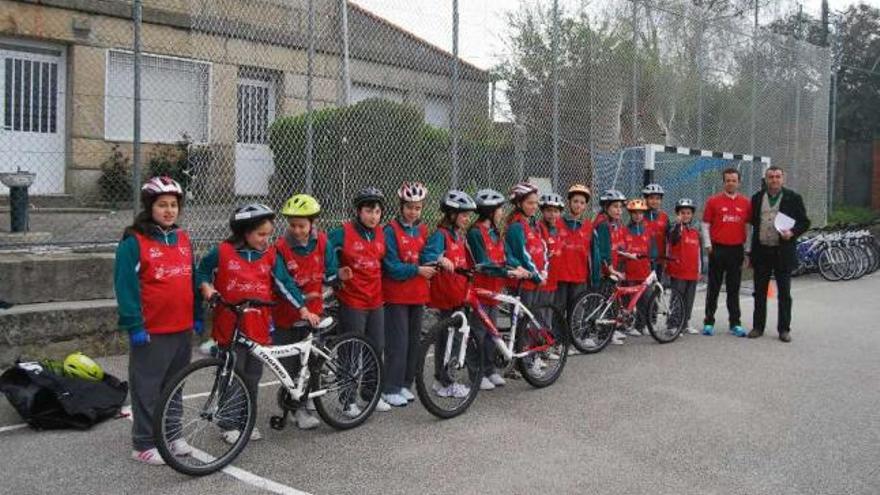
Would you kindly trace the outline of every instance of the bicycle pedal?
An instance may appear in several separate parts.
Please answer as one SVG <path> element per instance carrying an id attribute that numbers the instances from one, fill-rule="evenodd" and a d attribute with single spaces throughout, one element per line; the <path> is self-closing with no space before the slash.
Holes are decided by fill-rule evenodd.
<path id="1" fill-rule="evenodd" d="M 270 419 L 270 427 L 275 430 L 280 431 L 285 429 L 287 421 L 287 415 L 286 413 L 282 416 L 272 416 Z"/>

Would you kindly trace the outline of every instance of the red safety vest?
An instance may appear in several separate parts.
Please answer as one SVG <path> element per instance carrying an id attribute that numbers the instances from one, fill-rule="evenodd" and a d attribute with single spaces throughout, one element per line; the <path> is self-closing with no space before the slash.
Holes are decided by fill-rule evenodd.
<path id="1" fill-rule="evenodd" d="M 341 288 L 338 293 L 338 301 L 353 309 L 371 310 L 381 307 L 383 302 L 381 261 L 385 253 L 384 235 L 379 227 L 373 229 L 373 240 L 367 240 L 362 237 L 350 220 L 343 225 L 344 233 L 343 247 L 340 256 L 340 267 L 349 267 L 353 273 L 352 279 L 342 282 Z"/>
<path id="2" fill-rule="evenodd" d="M 525 217 L 520 213 L 516 213 L 512 218 L 511 223 L 517 222 L 522 225 L 525 236 L 525 249 L 532 260 L 539 274 L 546 269 L 546 246 L 540 226 L 533 228 Z M 530 280 L 525 280 L 522 284 L 522 289 L 534 291 L 540 287 L 540 284 Z M 516 282 L 511 282 L 510 285 L 516 286 Z"/>
<path id="3" fill-rule="evenodd" d="M 499 235 L 497 241 L 493 241 L 489 233 L 489 226 L 482 223 L 475 228 L 479 229 L 487 257 L 490 262 L 500 267 L 505 267 L 506 261 L 503 238 Z M 502 292 L 507 278 L 492 276 L 483 273 L 479 273 L 475 275 L 474 283 L 474 287 L 486 290 L 494 293 L 498 293 Z M 484 305 L 491 306 L 495 306 L 499 304 L 494 298 L 479 297 L 480 302 Z"/>
<path id="4" fill-rule="evenodd" d="M 275 263 L 276 253 L 275 247 L 271 246 L 258 260 L 248 261 L 242 258 L 231 243 L 225 241 L 219 245 L 219 260 L 214 285 L 225 301 L 235 304 L 245 299 L 255 299 L 270 302 L 273 298 L 272 282 L 273 278 L 272 270 Z M 269 307 L 251 308 L 243 314 L 240 330 L 251 339 L 262 345 L 271 343 L 270 334 L 271 311 Z M 212 336 L 221 346 L 230 343 L 235 324 L 235 313 L 221 305 L 214 308 L 214 316 Z"/>
<path id="5" fill-rule="evenodd" d="M 647 257 L 650 253 L 650 242 L 653 234 L 647 227 L 643 228 L 643 232 L 639 234 L 635 233 L 628 227 L 623 229 L 624 233 L 624 243 L 623 250 L 629 253 L 644 256 L 646 257 L 634 260 L 627 258 L 623 258 L 624 261 L 625 273 L 627 281 L 638 282 L 644 281 L 649 275 L 651 271 L 651 260 Z"/>
<path id="6" fill-rule="evenodd" d="M 325 232 L 317 232 L 315 249 L 306 255 L 301 255 L 289 245 L 286 237 L 282 237 L 277 240 L 275 246 L 283 260 L 287 269 L 304 296 L 316 293 L 320 296 L 307 300 L 305 307 L 312 313 L 320 316 L 323 312 L 323 301 L 322 297 L 325 261 L 325 254 L 327 239 Z M 278 303 L 271 311 L 276 328 L 289 329 L 297 322 L 301 320 L 300 310 L 294 307 L 276 292 L 274 300 Z"/>
<path id="7" fill-rule="evenodd" d="M 546 245 L 548 259 L 547 280 L 546 284 L 538 288 L 543 292 L 554 292 L 557 290 L 559 277 L 563 267 L 559 262 L 563 249 L 563 244 L 559 237 L 560 231 L 557 224 L 557 230 L 555 235 L 550 232 L 550 228 L 542 222 L 540 226 L 542 233 L 543 239 Z"/>
<path id="8" fill-rule="evenodd" d="M 191 245 L 188 235 L 182 230 L 176 230 L 178 241 L 176 245 L 168 245 L 145 235 L 134 233 L 139 248 L 141 307 L 146 331 L 151 334 L 164 334 L 182 332 L 193 328 L 194 301 L 193 276 L 192 270 L 193 260 Z"/>
<path id="9" fill-rule="evenodd" d="M 664 211 L 661 210 L 657 212 L 657 217 L 653 220 L 649 220 L 646 213 L 645 222 L 652 233 L 657 245 L 658 255 L 661 259 L 666 256 L 666 234 L 669 223 L 669 215 Z"/>
<path id="10" fill-rule="evenodd" d="M 451 272 L 441 270 L 431 279 L 430 288 L 430 299 L 428 305 L 433 308 L 444 310 L 452 310 L 463 306 L 468 288 L 468 280 L 465 276 Z M 444 235 L 445 246 L 443 256 L 450 260 L 456 268 L 466 268 L 468 264 L 464 236 L 459 234 L 457 240 L 453 238 L 448 229 L 440 227 L 439 231 Z"/>
<path id="11" fill-rule="evenodd" d="M 417 305 L 426 304 L 429 299 L 429 291 L 428 280 L 419 275 L 404 281 L 395 280 L 383 274 L 382 285 L 383 298 L 385 303 L 409 305 Z M 393 229 L 399 257 L 402 263 L 418 265 L 420 255 L 427 240 L 427 227 L 423 224 L 419 225 L 417 238 L 407 234 L 399 221 L 396 219 L 389 222 L 389 226 Z"/>
<path id="12" fill-rule="evenodd" d="M 679 242 L 675 244 L 670 244 L 668 251 L 671 259 L 667 262 L 667 272 L 670 277 L 683 280 L 695 281 L 699 279 L 701 261 L 700 242 L 700 234 L 697 229 L 683 226 L 681 229 L 681 236 Z"/>
<path id="13" fill-rule="evenodd" d="M 557 224 L 557 230 L 561 246 L 561 251 L 558 257 L 551 262 L 551 267 L 558 266 L 558 282 L 583 283 L 588 281 L 589 267 L 589 255 L 591 246 L 593 225 L 588 218 L 584 219 L 580 229 L 571 229 L 561 217 Z"/>

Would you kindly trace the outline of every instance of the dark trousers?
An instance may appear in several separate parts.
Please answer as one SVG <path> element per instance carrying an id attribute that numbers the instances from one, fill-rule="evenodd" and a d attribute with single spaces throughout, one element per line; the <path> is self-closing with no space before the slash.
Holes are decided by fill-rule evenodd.
<path id="1" fill-rule="evenodd" d="M 302 341 L 309 335 L 311 328 L 305 325 L 300 326 L 294 326 L 290 328 L 277 328 L 272 335 L 273 345 L 280 346 L 293 344 Z M 297 355 L 278 359 L 285 369 L 290 375 L 292 380 L 296 383 L 301 369 L 301 355 Z M 304 397 L 303 401 L 307 400 Z"/>
<path id="2" fill-rule="evenodd" d="M 406 304 L 386 304 L 384 308 L 385 330 L 385 378 L 384 393 L 390 394 L 399 393 L 400 389 L 411 386 L 414 379 L 416 370 L 424 310 L 424 306 L 419 304 L 412 305 Z"/>
<path id="3" fill-rule="evenodd" d="M 258 399 L 259 384 L 263 370 L 263 364 L 258 358 L 254 356 L 244 346 L 234 345 L 235 360 L 235 367 L 241 376 L 245 386 L 250 390 L 254 401 L 253 406 L 255 415 Z M 221 415 L 225 418 L 218 421 L 218 426 L 227 430 L 242 430 L 247 419 L 247 408 L 243 398 L 245 393 L 239 386 L 237 381 L 233 381 L 231 387 L 226 392 L 224 402 L 231 404 L 229 412 Z"/>
<path id="4" fill-rule="evenodd" d="M 151 334 L 150 342 L 145 345 L 130 348 L 129 378 L 132 412 L 132 440 L 134 449 L 140 451 L 146 450 L 154 447 L 153 424 L 153 416 L 160 394 L 166 383 L 191 362 L 191 331 L 166 334 Z"/>
<path id="5" fill-rule="evenodd" d="M 752 256 L 755 281 L 755 301 L 753 319 L 754 329 L 763 332 L 765 328 L 767 311 L 767 292 L 771 276 L 775 278 L 777 287 L 778 309 L 778 316 L 777 331 L 782 332 L 790 331 L 792 301 L 791 292 L 791 271 L 782 258 L 778 247 L 772 247 L 758 246 Z"/>
<path id="6" fill-rule="evenodd" d="M 729 315 L 729 323 L 731 328 L 741 324 L 741 313 L 739 301 L 739 295 L 744 257 L 744 249 L 742 245 L 731 246 L 721 245 L 714 245 L 709 258 L 708 286 L 706 300 L 704 325 L 715 325 L 715 315 L 722 282 L 725 286 L 727 297 L 726 302 Z"/>
<path id="7" fill-rule="evenodd" d="M 694 280 L 686 280 L 671 278 L 671 284 L 670 285 L 671 289 L 677 291 L 682 297 L 684 308 L 684 314 L 680 327 L 683 331 L 688 327 L 693 309 L 698 281 Z"/>
<path id="8" fill-rule="evenodd" d="M 482 320 L 474 310 L 470 315 L 470 324 L 472 331 L 479 341 L 481 351 L 482 361 L 483 375 L 487 377 L 498 372 L 495 367 L 494 362 L 495 354 L 497 350 L 496 345 L 488 330 Z M 497 326 L 499 310 L 499 306 L 483 306 L 490 320 Z"/>
<path id="9" fill-rule="evenodd" d="M 576 297 L 580 296 L 585 290 L 589 287 L 587 283 L 559 282 L 557 290 L 555 294 L 553 302 L 567 317 L 576 302 Z"/>
<path id="10" fill-rule="evenodd" d="M 338 313 L 339 325 L 343 332 L 353 332 L 368 339 L 375 347 L 380 359 L 379 367 L 383 366 L 382 362 L 385 343 L 385 324 L 384 317 L 385 313 L 383 307 L 366 310 L 353 308 L 340 303 Z M 372 397 L 375 392 L 375 387 L 365 387 L 362 391 L 362 397 L 365 401 Z M 341 393 L 344 404 L 354 402 L 347 396 Z M 341 356 L 340 359 L 344 362 L 352 360 L 351 356 Z"/>

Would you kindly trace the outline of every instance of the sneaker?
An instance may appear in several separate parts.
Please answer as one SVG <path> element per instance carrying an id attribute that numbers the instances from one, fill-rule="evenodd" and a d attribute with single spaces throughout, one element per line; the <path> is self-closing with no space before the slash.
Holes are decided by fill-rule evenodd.
<path id="1" fill-rule="evenodd" d="M 466 398 L 470 393 L 470 388 L 462 384 L 456 383 L 446 386 L 441 385 L 438 381 L 432 385 L 432 389 L 437 396 L 445 398 L 453 397 L 454 398 Z"/>
<path id="2" fill-rule="evenodd" d="M 574 346 L 570 347 L 567 354 L 569 355 L 567 356 L 571 356 L 579 354 L 579 352 Z"/>
<path id="3" fill-rule="evenodd" d="M 626 335 L 623 333 L 619 331 L 615 330 L 612 339 L 611 343 L 615 345 L 623 345 L 625 342 Z"/>
<path id="4" fill-rule="evenodd" d="M 350 418 L 357 418 L 362 414 L 362 410 L 356 404 L 352 403 L 347 406 L 343 411 L 344 415 Z"/>
<path id="5" fill-rule="evenodd" d="M 496 387 L 489 379 L 488 377 L 483 377 L 480 384 L 480 390 L 482 390 L 486 391 L 495 389 Z"/>
<path id="6" fill-rule="evenodd" d="M 141 451 L 133 450 L 131 456 L 134 460 L 150 465 L 162 465 L 166 464 L 159 453 L 157 448 L 152 448 L 145 450 Z"/>
<path id="7" fill-rule="evenodd" d="M 736 325 L 730 329 L 730 331 L 734 336 L 739 337 L 743 337 L 747 336 L 748 332 L 745 329 L 745 328 L 740 325 Z"/>
<path id="8" fill-rule="evenodd" d="M 685 331 L 687 334 L 691 334 L 694 335 L 699 334 L 699 331 L 695 328 L 688 326 Z"/>
<path id="9" fill-rule="evenodd" d="M 702 333 L 704 335 L 709 336 L 713 336 L 714 334 L 714 325 L 705 324 L 703 328 Z"/>
<path id="10" fill-rule="evenodd" d="M 402 407 L 407 405 L 408 403 L 407 399 L 399 393 L 394 394 L 382 394 L 381 399 L 382 400 L 392 406 L 397 407 Z"/>
<path id="11" fill-rule="evenodd" d="M 541 374 L 546 367 L 546 363 L 539 357 L 535 357 L 532 361 L 530 368 L 533 373 L 537 374 Z"/>
<path id="12" fill-rule="evenodd" d="M 212 339 L 210 339 L 199 345 L 199 352 L 203 355 L 208 356 L 212 356 L 216 353 L 217 349 L 216 342 Z"/>
<path id="13" fill-rule="evenodd" d="M 404 397 L 407 401 L 411 402 L 415 400 L 415 396 L 407 387 L 403 387 L 400 391 L 400 395 Z"/>
<path id="14" fill-rule="evenodd" d="M 299 408 L 294 415 L 295 423 L 298 428 L 303 430 L 307 430 L 316 428 L 320 424 L 320 420 L 306 409 L 304 408 Z"/>
<path id="15" fill-rule="evenodd" d="M 463 398 L 467 397 L 470 393 L 470 388 L 465 385 L 459 383 L 455 383 L 451 386 L 452 388 L 452 396 L 455 398 Z"/>
<path id="16" fill-rule="evenodd" d="M 498 373 L 497 372 L 490 374 L 487 378 L 494 386 L 498 387 L 506 385 L 506 380 Z"/>
<path id="17" fill-rule="evenodd" d="M 229 444 L 233 444 L 237 442 L 240 435 L 240 431 L 236 430 L 226 430 L 221 435 L 222 439 Z M 250 438 L 251 441 L 257 441 L 262 439 L 262 436 L 258 428 L 254 427 L 251 433 Z"/>
<path id="18" fill-rule="evenodd" d="M 311 412 L 315 412 L 316 410 L 313 399 L 309 399 L 306 403 L 306 410 Z"/>
<path id="19" fill-rule="evenodd" d="M 170 450 L 172 454 L 178 457 L 182 457 L 190 455 L 193 452 L 193 448 L 183 439 L 178 439 L 173 441 L 170 445 Z"/>
<path id="20" fill-rule="evenodd" d="M 586 347 L 592 348 L 596 346 L 596 341 L 591 338 L 586 338 L 582 340 L 582 344 Z"/>
<path id="21" fill-rule="evenodd" d="M 387 412 L 391 410 L 391 406 L 385 401 L 381 398 L 380 398 L 376 405 L 375 410 L 379 412 Z"/>
<path id="22" fill-rule="evenodd" d="M 631 328 L 627 330 L 626 335 L 631 336 L 638 337 L 642 337 L 642 333 L 637 329 L 635 328 Z"/>

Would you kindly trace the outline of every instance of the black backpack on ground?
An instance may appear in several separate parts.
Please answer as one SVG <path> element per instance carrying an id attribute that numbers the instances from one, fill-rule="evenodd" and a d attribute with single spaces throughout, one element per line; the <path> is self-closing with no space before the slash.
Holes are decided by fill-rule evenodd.
<path id="1" fill-rule="evenodd" d="M 71 428 L 85 430 L 106 419 L 118 416 L 128 394 L 128 384 L 106 373 L 102 381 L 96 382 L 57 375 L 37 362 L 18 362 L 0 376 L 0 389 L 29 426 L 36 429 L 58 429 Z"/>

